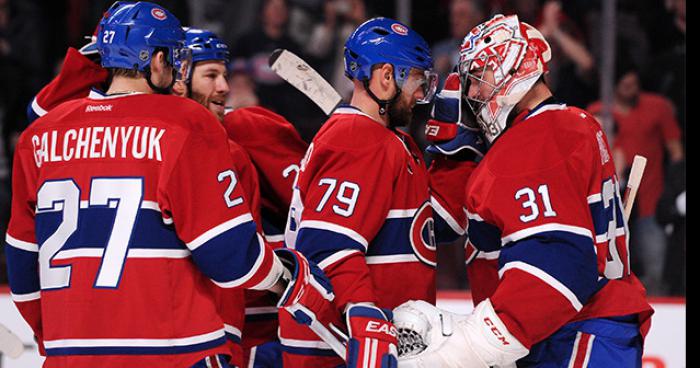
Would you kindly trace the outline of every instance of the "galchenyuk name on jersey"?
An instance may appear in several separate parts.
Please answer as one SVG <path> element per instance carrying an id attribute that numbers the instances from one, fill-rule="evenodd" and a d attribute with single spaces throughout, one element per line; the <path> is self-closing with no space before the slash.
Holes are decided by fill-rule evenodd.
<path id="1" fill-rule="evenodd" d="M 83 159 L 120 158 L 127 159 L 144 159 L 162 161 L 161 140 L 165 132 L 164 128 L 137 126 L 123 126 L 111 127 L 95 126 L 62 131 L 54 130 L 47 131 L 40 134 L 35 134 L 31 138 L 36 166 L 41 167 L 44 162 L 59 162 Z"/>

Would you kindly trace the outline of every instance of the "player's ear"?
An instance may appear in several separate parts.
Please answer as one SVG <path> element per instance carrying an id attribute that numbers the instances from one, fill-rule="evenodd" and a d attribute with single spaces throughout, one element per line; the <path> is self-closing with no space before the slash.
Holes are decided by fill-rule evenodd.
<path id="1" fill-rule="evenodd" d="M 173 84 L 172 91 L 174 95 L 182 97 L 186 97 L 187 93 L 187 87 L 184 81 L 178 80 Z"/>
<path id="2" fill-rule="evenodd" d="M 391 91 L 395 84 L 393 78 L 394 80 L 393 69 L 393 65 L 388 63 L 384 63 L 379 69 L 379 80 L 383 91 L 391 92 Z"/>

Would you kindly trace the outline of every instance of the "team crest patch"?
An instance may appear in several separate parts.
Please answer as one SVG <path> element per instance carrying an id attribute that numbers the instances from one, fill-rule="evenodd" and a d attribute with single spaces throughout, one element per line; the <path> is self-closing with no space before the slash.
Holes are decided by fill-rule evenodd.
<path id="1" fill-rule="evenodd" d="M 153 8 L 151 11 L 151 15 L 156 19 L 161 21 L 166 19 L 168 17 L 167 16 L 164 10 L 159 8 Z"/>
<path id="2" fill-rule="evenodd" d="M 400 35 L 405 36 L 408 34 L 408 28 L 400 24 L 396 23 L 394 23 L 393 25 L 392 23 L 391 29 L 396 33 Z"/>

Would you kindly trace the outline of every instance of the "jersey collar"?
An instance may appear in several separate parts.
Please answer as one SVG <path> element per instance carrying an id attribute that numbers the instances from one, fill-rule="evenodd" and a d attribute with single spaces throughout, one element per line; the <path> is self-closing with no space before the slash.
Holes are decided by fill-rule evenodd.
<path id="1" fill-rule="evenodd" d="M 554 97 L 550 97 L 540 103 L 532 109 L 521 111 L 515 118 L 510 126 L 514 126 L 528 119 L 548 111 L 564 110 L 568 107 L 566 104 L 558 102 Z"/>
<path id="2" fill-rule="evenodd" d="M 383 126 L 383 124 L 375 119 L 369 115 L 363 112 L 358 108 L 349 104 L 342 104 L 334 110 L 333 114 L 348 115 L 360 115 L 366 117 L 375 122 Z"/>

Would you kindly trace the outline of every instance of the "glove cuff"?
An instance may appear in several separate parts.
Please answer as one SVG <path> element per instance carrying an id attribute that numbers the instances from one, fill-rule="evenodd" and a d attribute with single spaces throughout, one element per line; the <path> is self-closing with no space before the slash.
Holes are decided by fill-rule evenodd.
<path id="1" fill-rule="evenodd" d="M 444 122 L 432 119 L 430 119 L 426 124 L 425 133 L 427 141 L 436 142 L 447 141 L 452 139 L 456 137 L 458 132 L 458 125 L 455 123 Z"/>

